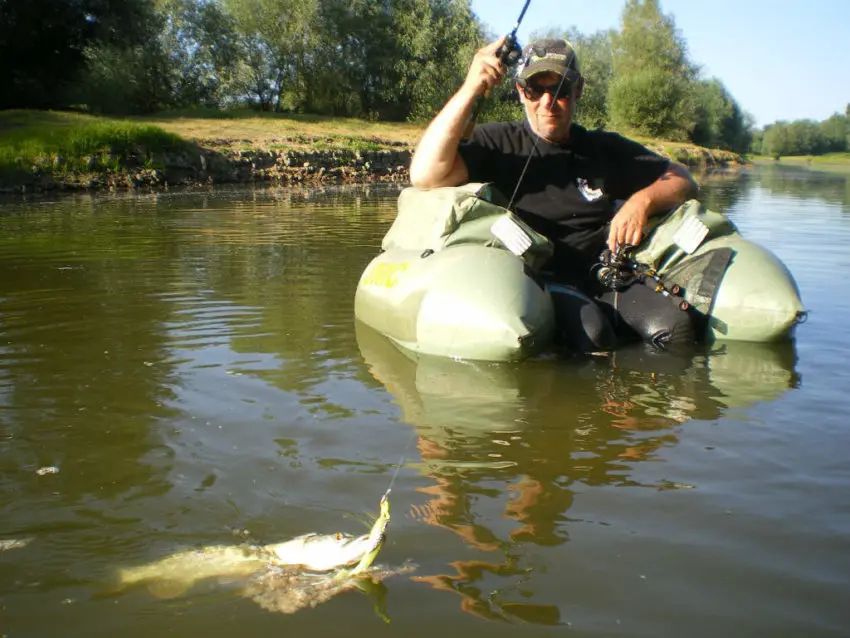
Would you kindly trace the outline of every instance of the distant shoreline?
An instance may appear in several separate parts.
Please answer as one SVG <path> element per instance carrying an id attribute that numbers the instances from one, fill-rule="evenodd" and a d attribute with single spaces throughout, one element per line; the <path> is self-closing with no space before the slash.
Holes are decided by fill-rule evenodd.
<path id="1" fill-rule="evenodd" d="M 787 166 L 792 166 L 807 169 L 844 174 L 850 173 L 850 153 L 834 153 L 821 156 L 784 156 L 777 160 L 772 158 L 761 156 L 752 158 L 753 164 L 764 166 L 774 165 Z"/>
<path id="2" fill-rule="evenodd" d="M 310 185 L 409 181 L 409 161 L 423 126 L 404 123 L 375 123 L 350 119 L 244 113 L 194 117 L 180 114 L 118 120 L 71 113 L 28 111 L 0 111 L 0 194 L 21 194 L 56 191 L 166 190 L 176 187 L 207 187 L 227 184 Z M 652 150 L 695 169 L 735 168 L 747 164 L 743 157 L 731 152 L 678 143 L 637 138 Z"/>

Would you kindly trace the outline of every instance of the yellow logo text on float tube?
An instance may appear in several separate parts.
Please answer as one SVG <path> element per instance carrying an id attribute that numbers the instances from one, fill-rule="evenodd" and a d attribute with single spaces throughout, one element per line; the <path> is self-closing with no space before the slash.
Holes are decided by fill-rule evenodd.
<path id="1" fill-rule="evenodd" d="M 365 274 L 362 283 L 365 286 L 377 286 L 389 288 L 395 286 L 398 282 L 398 276 L 402 274 L 409 266 L 409 262 L 385 262 L 376 264 L 370 271 Z"/>

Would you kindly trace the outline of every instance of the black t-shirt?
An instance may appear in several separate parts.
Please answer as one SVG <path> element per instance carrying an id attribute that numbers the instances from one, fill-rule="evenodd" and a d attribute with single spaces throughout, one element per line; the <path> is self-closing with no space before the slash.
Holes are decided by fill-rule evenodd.
<path id="1" fill-rule="evenodd" d="M 536 136 L 527 122 L 506 122 L 480 125 L 475 128 L 470 140 L 459 145 L 460 154 L 466 164 L 471 182 L 492 182 L 506 197 L 514 199 L 512 209 L 534 229 L 550 238 L 556 244 L 552 268 L 571 278 L 584 278 L 605 247 L 607 239 L 607 226 L 616 211 L 616 201 L 627 199 L 659 178 L 667 169 L 668 161 L 638 143 L 611 132 L 589 131 L 573 123 L 568 141 L 563 144 L 554 144 Z"/>

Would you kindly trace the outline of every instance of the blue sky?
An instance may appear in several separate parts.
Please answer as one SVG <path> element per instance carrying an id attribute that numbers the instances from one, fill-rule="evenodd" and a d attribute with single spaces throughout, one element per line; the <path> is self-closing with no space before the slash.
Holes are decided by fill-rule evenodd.
<path id="1" fill-rule="evenodd" d="M 850 100 L 850 0 L 713 0 L 707 3 L 696 0 L 660 0 L 663 12 L 674 17 L 677 27 L 686 40 L 691 60 L 703 68 L 704 76 L 719 78 L 742 107 L 754 116 L 759 127 L 776 121 L 808 118 L 820 121 L 837 112 L 843 113 Z M 624 0 L 532 0 L 518 34 L 520 43 L 525 45 L 531 32 L 574 26 L 584 34 L 619 26 Z M 513 28 L 524 0 L 472 0 L 473 11 L 496 33 L 506 33 Z"/>

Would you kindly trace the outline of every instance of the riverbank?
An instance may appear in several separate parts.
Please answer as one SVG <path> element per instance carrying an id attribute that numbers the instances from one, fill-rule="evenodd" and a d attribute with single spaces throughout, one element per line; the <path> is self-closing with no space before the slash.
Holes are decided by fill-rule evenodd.
<path id="1" fill-rule="evenodd" d="M 817 156 L 808 155 L 806 156 L 786 156 L 776 159 L 764 156 L 756 156 L 751 159 L 754 163 L 762 165 L 783 165 L 844 174 L 850 173 L 850 153 L 831 153 Z"/>
<path id="2" fill-rule="evenodd" d="M 408 168 L 413 148 L 422 131 L 421 124 L 387 123 L 309 115 L 264 114 L 247 111 L 224 112 L 212 111 L 173 112 L 122 120 L 71 113 L 17 110 L 0 112 L 0 193 L 22 193 L 64 190 L 160 189 L 263 182 L 280 185 L 320 183 L 403 182 L 408 180 Z M 663 155 L 697 169 L 743 166 L 745 160 L 734 153 L 679 143 L 642 139 L 644 144 Z"/>

